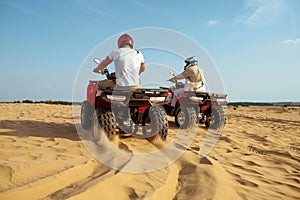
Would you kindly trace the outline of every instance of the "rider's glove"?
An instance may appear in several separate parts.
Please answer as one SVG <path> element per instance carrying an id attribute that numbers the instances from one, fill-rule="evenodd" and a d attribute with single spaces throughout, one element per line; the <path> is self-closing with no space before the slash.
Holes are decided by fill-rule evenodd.
<path id="1" fill-rule="evenodd" d="M 98 72 L 101 73 L 102 75 L 106 74 L 103 72 L 106 70 L 102 69 Z"/>
<path id="2" fill-rule="evenodd" d="M 102 74 L 103 76 L 104 74 L 104 69 L 98 70 L 95 68 L 94 68 L 93 72 Z"/>
<path id="3" fill-rule="evenodd" d="M 176 80 L 176 78 L 174 77 L 172 78 L 171 78 L 167 81 L 173 82 L 173 84 Z"/>

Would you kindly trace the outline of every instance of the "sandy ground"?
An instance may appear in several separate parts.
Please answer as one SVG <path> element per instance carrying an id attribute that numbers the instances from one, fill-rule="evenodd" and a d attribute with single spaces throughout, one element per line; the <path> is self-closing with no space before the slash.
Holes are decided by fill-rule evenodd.
<path id="1" fill-rule="evenodd" d="M 74 125 L 71 106 L 36 104 L 7 104 L 1 103 L 0 109 L 0 199 L 189 199 L 300 199 L 300 108 L 266 107 L 248 107 L 228 108 L 227 115 L 227 123 L 217 144 L 206 159 L 199 160 L 198 151 L 205 137 L 206 129 L 200 125 L 193 143 L 183 155 L 169 166 L 147 173 L 130 173 L 112 169 L 106 166 L 93 157 L 85 147 L 78 135 Z M 119 148 L 135 151 L 159 148 L 146 140 L 129 137 L 118 140 L 116 144 Z M 176 135 L 177 130 L 171 121 L 167 144 Z"/>

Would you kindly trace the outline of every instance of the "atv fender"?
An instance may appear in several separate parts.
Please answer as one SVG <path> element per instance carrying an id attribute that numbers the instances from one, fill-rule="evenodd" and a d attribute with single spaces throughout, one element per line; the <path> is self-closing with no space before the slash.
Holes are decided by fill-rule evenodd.
<path id="1" fill-rule="evenodd" d="M 97 88 L 96 89 L 96 84 L 95 84 L 91 82 L 88 84 L 87 91 L 87 102 L 92 106 L 96 105 L 95 104 L 95 99 Z"/>

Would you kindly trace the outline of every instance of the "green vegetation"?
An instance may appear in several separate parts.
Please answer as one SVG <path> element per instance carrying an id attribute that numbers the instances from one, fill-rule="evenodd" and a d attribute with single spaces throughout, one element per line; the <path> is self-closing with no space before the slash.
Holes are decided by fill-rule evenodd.
<path id="1" fill-rule="evenodd" d="M 62 101 L 57 101 L 48 100 L 44 101 L 36 101 L 33 103 L 39 103 L 52 104 L 67 105 L 72 105 L 72 102 Z"/>
<path id="2" fill-rule="evenodd" d="M 239 107 L 237 106 L 242 106 L 246 107 L 251 106 L 281 106 L 285 107 L 290 106 L 300 106 L 300 102 L 230 102 L 226 105 L 230 106 Z"/>
<path id="3" fill-rule="evenodd" d="M 300 108 L 300 102 L 228 102 L 227 106 L 232 106 L 236 108 L 240 106 L 244 107 L 255 106 L 275 106 L 290 107 L 292 106 L 297 107 L 299 106 Z M 36 104 L 40 103 L 45 104 L 51 104 L 56 105 L 54 104 L 61 105 L 69 105 L 76 104 L 80 105 L 81 103 L 82 102 L 77 102 L 59 101 L 48 100 L 40 101 L 24 100 L 22 101 L 4 102 L 0 102 L 1 103 L 32 103 Z"/>
<path id="4" fill-rule="evenodd" d="M 54 101 L 50 100 L 40 101 L 24 100 L 22 102 L 18 101 L 14 101 L 13 103 L 30 103 L 39 104 L 37 103 L 50 104 L 65 105 L 72 105 L 72 102 L 62 101 Z"/>

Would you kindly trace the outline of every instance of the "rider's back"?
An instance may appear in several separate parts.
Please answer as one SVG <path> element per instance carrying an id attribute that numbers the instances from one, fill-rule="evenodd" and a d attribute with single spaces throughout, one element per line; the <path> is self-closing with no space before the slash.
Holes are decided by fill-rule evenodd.
<path id="1" fill-rule="evenodd" d="M 143 54 L 134 49 L 128 48 L 119 48 L 115 50 L 111 52 L 111 53 L 108 57 L 114 61 L 115 66 L 115 70 L 117 79 L 116 80 L 116 84 L 120 86 L 130 86 L 139 85 L 139 74 L 141 63 L 145 62 L 144 61 L 144 59 Z"/>

